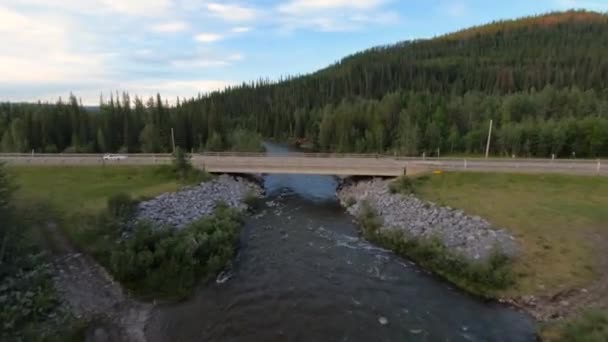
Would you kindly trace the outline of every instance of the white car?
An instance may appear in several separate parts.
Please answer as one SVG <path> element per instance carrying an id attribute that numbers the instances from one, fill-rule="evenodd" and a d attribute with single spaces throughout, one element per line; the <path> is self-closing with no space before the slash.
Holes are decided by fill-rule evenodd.
<path id="1" fill-rule="evenodd" d="M 106 161 L 118 161 L 127 159 L 127 156 L 123 155 L 109 154 L 107 154 L 103 156 L 103 160 Z"/>

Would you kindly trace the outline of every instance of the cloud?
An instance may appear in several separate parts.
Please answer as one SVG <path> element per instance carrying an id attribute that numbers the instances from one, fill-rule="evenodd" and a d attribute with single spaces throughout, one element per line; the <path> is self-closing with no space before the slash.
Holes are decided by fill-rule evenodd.
<path id="1" fill-rule="evenodd" d="M 174 59 L 170 61 L 171 66 L 178 68 L 190 69 L 193 68 L 205 68 L 222 67 L 229 66 L 244 59 L 243 54 L 239 53 L 234 53 L 224 56 L 213 56 L 205 55 L 187 56 L 180 58 Z"/>
<path id="2" fill-rule="evenodd" d="M 229 61 L 224 60 L 204 59 L 198 59 L 194 60 L 177 60 L 171 61 L 171 66 L 179 68 L 203 68 L 218 67 L 222 67 L 230 65 Z"/>
<path id="3" fill-rule="evenodd" d="M 113 11 L 129 15 L 148 16 L 152 16 L 166 13 L 171 8 L 173 4 L 171 0 L 104 0 L 100 0 L 102 4 Z"/>
<path id="4" fill-rule="evenodd" d="M 81 77 L 102 77 L 102 66 L 104 61 L 108 56 L 101 53 L 94 53 L 77 51 L 68 44 L 70 38 L 77 35 L 73 33 L 73 28 L 68 18 L 60 17 L 25 15 L 4 7 L 0 7 L 0 34 L 3 38 L 3 43 L 0 48 L 0 83 L 30 83 L 34 82 L 55 83 Z"/>
<path id="5" fill-rule="evenodd" d="M 237 84 L 237 82 L 226 80 L 210 80 L 204 79 L 202 80 L 189 80 L 175 81 L 153 80 L 134 82 L 125 84 L 125 90 L 132 94 L 139 94 L 143 97 L 153 96 L 158 93 L 162 95 L 163 99 L 167 99 L 169 103 L 174 104 L 178 96 L 183 99 L 195 97 L 199 94 L 204 94 L 219 90 L 223 90 L 227 87 Z M 113 89 L 120 89 L 118 88 L 110 88 Z"/>
<path id="6" fill-rule="evenodd" d="M 256 10 L 252 8 L 233 4 L 207 3 L 207 9 L 212 16 L 230 22 L 245 22 L 254 20 L 258 15 Z"/>
<path id="7" fill-rule="evenodd" d="M 387 0 L 292 0 L 285 4 L 279 6 L 278 8 L 280 12 L 291 14 L 300 14 L 304 12 L 315 12 L 324 10 L 339 9 L 348 9 L 367 10 L 376 8 L 385 3 Z"/>
<path id="8" fill-rule="evenodd" d="M 386 10 L 384 5 L 388 4 L 392 0 L 292 0 L 288 2 L 280 5 L 275 9 L 278 13 L 280 27 L 282 32 L 287 33 L 297 29 L 308 29 L 326 32 L 334 32 L 353 31 L 361 29 L 371 24 L 377 24 L 382 25 L 393 24 L 398 21 L 400 17 L 397 12 Z"/>
<path id="9" fill-rule="evenodd" d="M 235 53 L 230 55 L 226 58 L 230 61 L 242 61 L 244 58 L 243 54 L 239 53 Z"/>
<path id="10" fill-rule="evenodd" d="M 155 32 L 162 33 L 172 33 L 179 32 L 187 30 L 189 26 L 188 23 L 180 21 L 175 21 L 173 22 L 168 22 L 155 25 L 151 27 L 151 30 Z"/>
<path id="11" fill-rule="evenodd" d="M 563 9 L 576 9 L 583 8 L 597 11 L 604 12 L 608 11 L 608 2 L 596 0 L 597 1 L 575 0 L 555 0 L 556 5 Z"/>
<path id="12" fill-rule="evenodd" d="M 211 43 L 216 42 L 221 40 L 225 37 L 224 36 L 219 34 L 213 33 L 199 33 L 193 38 L 197 41 L 203 43 Z"/>
<path id="13" fill-rule="evenodd" d="M 449 1 L 451 2 L 446 2 L 441 4 L 439 10 L 443 13 L 447 14 L 448 16 L 455 17 L 460 17 L 465 16 L 468 12 L 468 8 L 466 4 L 461 1 Z"/>
<path id="14" fill-rule="evenodd" d="M 38 0 L 2 0 L 2 2 L 9 5 L 28 6 L 34 9 L 38 9 L 45 8 L 49 10 L 58 10 L 80 14 L 104 14 L 108 12 L 118 13 L 131 16 L 140 16 L 144 17 L 155 16 L 168 13 L 171 8 L 175 5 L 172 0 L 62 0 L 58 1 Z"/>
<path id="15" fill-rule="evenodd" d="M 59 1 L 39 0 L 0 0 L 0 98 L 14 100 L 53 100 L 72 91 L 87 104 L 96 104 L 101 90 L 127 90 L 133 94 L 153 94 L 157 92 L 186 96 L 211 89 L 220 89 L 232 82 L 215 80 L 234 73 L 240 77 L 256 77 L 257 69 L 240 62 L 245 60 L 245 53 L 222 50 L 230 44 L 212 44 L 241 36 L 253 30 L 268 34 L 298 29 L 320 31 L 342 31 L 363 29 L 372 25 L 381 25 L 397 21 L 399 17 L 384 5 L 397 0 L 225 0 L 63 0 Z M 232 43 L 243 43 L 236 39 Z"/>
<path id="16" fill-rule="evenodd" d="M 232 34 L 233 33 L 245 33 L 250 31 L 253 29 L 250 27 L 235 27 L 231 29 Z"/>
<path id="17" fill-rule="evenodd" d="M 175 104 L 178 97 L 182 99 L 187 99 L 195 97 L 199 94 L 204 94 L 224 89 L 227 87 L 236 85 L 238 82 L 227 80 L 203 79 L 199 79 L 176 81 L 170 81 L 156 79 L 128 82 L 112 82 L 89 84 L 84 84 L 80 83 L 46 90 L 37 90 L 33 96 L 26 97 L 16 94 L 8 98 L 4 98 L 6 93 L 0 83 L 0 101 L 43 101 L 54 102 L 61 97 L 64 99 L 76 86 L 79 90 L 73 93 L 82 101 L 84 105 L 99 105 L 100 94 L 107 100 L 111 94 L 116 94 L 116 91 L 121 92 L 127 92 L 133 96 L 137 96 L 145 100 L 158 94 L 171 105 Z"/>

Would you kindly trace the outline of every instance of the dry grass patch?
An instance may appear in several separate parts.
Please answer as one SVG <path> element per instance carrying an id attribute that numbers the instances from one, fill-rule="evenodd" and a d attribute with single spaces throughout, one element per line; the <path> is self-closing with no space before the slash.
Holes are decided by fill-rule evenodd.
<path id="1" fill-rule="evenodd" d="M 593 236 L 608 236 L 608 178 L 550 175 L 488 174 L 482 173 L 449 173 L 430 176 L 424 181 L 418 181 L 417 191 L 420 196 L 443 205 L 460 208 L 471 214 L 484 217 L 493 223 L 510 231 L 517 237 L 523 248 L 522 255 L 516 262 L 517 285 L 503 294 L 508 296 L 550 294 L 567 288 L 585 286 L 598 277 L 600 270 L 596 257 L 601 251 Z"/>

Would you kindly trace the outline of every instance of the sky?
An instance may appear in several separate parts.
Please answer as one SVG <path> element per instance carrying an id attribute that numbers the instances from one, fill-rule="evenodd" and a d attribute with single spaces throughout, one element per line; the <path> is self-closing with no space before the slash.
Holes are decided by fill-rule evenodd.
<path id="1" fill-rule="evenodd" d="M 106 99 L 111 92 L 124 91 L 145 97 L 159 93 L 173 103 L 177 97 L 184 98 L 261 78 L 275 80 L 282 76 L 305 74 L 327 66 L 350 54 L 375 46 L 413 39 L 429 38 L 460 29 L 493 21 L 574 8 L 608 12 L 608 0 L 424 0 L 227 0 L 55 0 L 0 0 L 0 101 L 56 101 L 61 95 L 64 99 L 72 92 L 87 105 L 97 105 L 102 94 Z"/>

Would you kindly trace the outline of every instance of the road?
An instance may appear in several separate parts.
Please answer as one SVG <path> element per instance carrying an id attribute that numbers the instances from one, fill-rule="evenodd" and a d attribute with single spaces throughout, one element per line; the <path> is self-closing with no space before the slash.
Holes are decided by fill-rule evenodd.
<path id="1" fill-rule="evenodd" d="M 276 173 L 375 176 L 397 176 L 405 174 L 413 175 L 430 171 L 499 172 L 530 173 L 552 173 L 582 175 L 595 175 L 608 176 L 608 161 L 561 159 L 552 160 L 544 159 L 519 159 L 441 158 L 409 158 L 386 156 L 355 154 L 335 154 L 293 153 L 268 156 L 261 153 L 207 153 L 192 155 L 192 162 L 194 166 L 218 173 Z M 103 160 L 102 154 L 0 154 L 0 161 L 12 165 L 61 165 L 82 166 L 105 165 L 156 165 L 169 164 L 172 160 L 170 154 L 129 154 L 125 160 Z"/>

